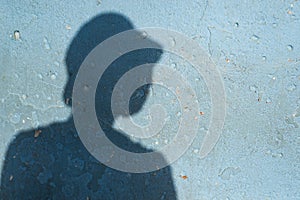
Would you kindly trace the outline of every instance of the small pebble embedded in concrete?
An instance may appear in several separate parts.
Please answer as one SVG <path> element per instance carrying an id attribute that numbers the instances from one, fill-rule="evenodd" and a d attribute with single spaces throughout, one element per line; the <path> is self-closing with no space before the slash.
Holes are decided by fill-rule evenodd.
<path id="1" fill-rule="evenodd" d="M 258 39 L 260 38 L 256 35 L 252 35 L 251 38 L 251 40 L 256 41 L 260 40 Z"/>
<path id="2" fill-rule="evenodd" d="M 53 80 L 57 79 L 56 78 L 56 75 L 54 74 L 53 74 L 49 77 Z"/>
<path id="3" fill-rule="evenodd" d="M 146 39 L 148 35 L 147 32 L 144 31 L 141 33 L 141 37 L 144 39 Z"/>
<path id="4" fill-rule="evenodd" d="M 257 91 L 257 87 L 254 85 L 253 85 L 249 87 L 250 91 L 255 92 Z"/>
<path id="5" fill-rule="evenodd" d="M 66 25 L 65 27 L 67 30 L 71 30 L 71 26 L 70 25 Z"/>
<path id="6" fill-rule="evenodd" d="M 295 84 L 291 84 L 287 86 L 286 89 L 291 92 L 295 90 L 296 89 L 296 85 Z"/>
<path id="7" fill-rule="evenodd" d="M 19 40 L 20 38 L 20 34 L 19 30 L 15 30 L 13 36 L 15 40 Z"/>
<path id="8" fill-rule="evenodd" d="M 35 138 L 39 137 L 39 136 L 42 131 L 40 130 L 35 130 L 34 136 Z"/>
<path id="9" fill-rule="evenodd" d="M 84 85 L 84 90 L 87 91 L 89 90 L 89 85 L 85 84 L 87 85 Z"/>
<path id="10" fill-rule="evenodd" d="M 291 45 L 287 45 L 287 49 L 290 51 L 294 50 L 293 49 L 293 46 Z"/>
<path id="11" fill-rule="evenodd" d="M 10 121 L 15 124 L 19 123 L 21 118 L 20 114 L 19 113 L 15 113 L 17 114 L 13 114 L 10 118 Z"/>
<path id="12" fill-rule="evenodd" d="M 176 40 L 173 38 L 171 38 L 171 45 L 173 48 L 176 44 Z"/>
<path id="13" fill-rule="evenodd" d="M 189 178 L 185 175 L 180 175 L 181 178 L 185 180 Z"/>
<path id="14" fill-rule="evenodd" d="M 22 99 L 24 99 L 25 100 L 28 96 L 24 94 L 22 95 Z"/>
<path id="15" fill-rule="evenodd" d="M 46 50 L 50 50 L 51 48 L 47 37 L 44 37 L 43 41 L 44 43 L 44 47 Z"/>

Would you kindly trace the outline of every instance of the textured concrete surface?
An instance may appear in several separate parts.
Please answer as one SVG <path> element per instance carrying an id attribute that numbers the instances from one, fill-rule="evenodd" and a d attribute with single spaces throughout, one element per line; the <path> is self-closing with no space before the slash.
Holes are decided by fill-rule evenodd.
<path id="1" fill-rule="evenodd" d="M 63 99 L 64 89 L 68 76 L 64 59 L 69 46 L 80 27 L 95 16 L 104 12 L 112 11 L 120 13 L 128 18 L 135 27 L 157 26 L 177 30 L 192 38 L 206 50 L 221 71 L 225 86 L 227 98 L 227 114 L 224 130 L 218 144 L 207 158 L 200 160 L 198 152 L 208 124 L 210 109 L 209 95 L 201 78 L 196 75 L 188 64 L 179 61 L 165 53 L 160 61 L 177 69 L 184 74 L 196 90 L 204 113 L 199 135 L 183 157 L 170 166 L 178 199 L 300 199 L 299 187 L 300 183 L 300 159 L 299 155 L 300 135 L 300 41 L 299 37 L 300 25 L 300 3 L 296 1 L 190 1 L 186 0 L 176 1 L 136 1 L 132 0 L 98 1 L 29 1 L 25 2 L 0 0 L 0 7 L 0 125 L 1 129 L 0 156 L 3 164 L 11 142 L 22 131 L 66 121 L 72 112 Z M 170 126 L 177 123 L 173 122 L 166 127 L 164 138 L 155 138 L 150 141 L 138 141 L 152 148 L 156 148 L 172 139 L 172 135 L 177 126 Z M 147 103 L 166 101 L 170 98 L 163 89 L 153 87 L 153 94 Z M 70 183 L 77 185 L 87 185 L 93 178 L 93 174 L 82 174 L 78 173 L 78 178 Z M 35 177 L 40 184 L 46 184 L 54 176 L 44 171 Z M 180 116 L 179 109 L 175 106 L 168 109 L 173 120 Z M 20 152 L 20 162 L 30 162 L 30 152 Z M 20 40 L 14 40 L 14 30 L 20 30 Z M 80 154 L 75 154 L 79 157 L 69 162 L 74 162 L 81 167 Z M 108 171 L 98 182 L 110 177 Z M 63 191 L 72 191 L 72 186 L 66 186 Z M 12 175 L 7 182 L 19 179 Z M 110 181 L 120 181 L 120 177 Z M 44 158 L 52 160 L 51 156 Z"/>

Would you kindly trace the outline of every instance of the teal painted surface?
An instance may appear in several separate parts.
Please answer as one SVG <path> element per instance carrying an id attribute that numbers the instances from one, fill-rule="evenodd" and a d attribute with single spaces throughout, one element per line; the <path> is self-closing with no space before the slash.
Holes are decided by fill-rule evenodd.
<path id="1" fill-rule="evenodd" d="M 207 158 L 201 160 L 198 152 L 208 124 L 210 110 L 209 95 L 201 78 L 196 76 L 192 68 L 167 54 L 162 57 L 161 63 L 168 64 L 182 72 L 197 90 L 204 113 L 202 127 L 199 131 L 199 135 L 184 156 L 170 166 L 178 199 L 300 199 L 299 187 L 300 183 L 300 159 L 299 155 L 300 137 L 300 95 L 300 41 L 299 37 L 300 17 L 300 5 L 298 1 L 184 1 L 105 1 L 29 1 L 25 2 L 1 0 L 0 5 L 0 89 L 0 156 L 3 163 L 10 144 L 21 131 L 28 130 L 67 120 L 71 113 L 70 107 L 66 106 L 63 97 L 64 89 L 68 76 L 64 59 L 70 44 L 82 25 L 101 13 L 112 11 L 120 13 L 128 18 L 135 27 L 148 27 L 156 26 L 176 30 L 192 38 L 204 48 L 217 65 L 223 77 L 227 99 L 227 115 L 223 132 L 217 145 Z M 166 140 L 172 140 L 174 126 L 166 127 L 167 137 L 162 140 L 156 139 L 143 142 L 151 148 L 157 148 Z M 74 183 L 83 186 L 85 192 L 89 190 L 87 186 L 95 174 L 80 174 Z M 161 88 L 153 88 L 157 95 L 149 99 L 149 104 L 164 100 L 166 91 Z M 42 184 L 49 184 L 52 176 L 44 172 L 39 176 L 31 178 Z M 177 121 L 178 107 L 170 107 L 171 120 Z M 20 31 L 20 40 L 14 40 L 14 30 Z M 19 179 L 12 174 L 11 180 L 4 180 L 8 184 Z M 97 182 L 110 178 L 107 172 Z"/>

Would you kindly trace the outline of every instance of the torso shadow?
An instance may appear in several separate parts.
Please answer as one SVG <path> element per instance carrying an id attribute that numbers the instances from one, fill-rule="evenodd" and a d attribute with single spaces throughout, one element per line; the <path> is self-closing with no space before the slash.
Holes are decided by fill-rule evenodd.
<path id="1" fill-rule="evenodd" d="M 11 143 L 7 152 L 1 176 L 1 199 L 78 199 L 82 200 L 91 199 L 143 199 L 147 200 L 166 199 L 176 199 L 176 193 L 174 189 L 170 167 L 149 173 L 136 174 L 121 172 L 107 167 L 98 162 L 85 148 L 78 137 L 72 119 L 64 123 L 55 123 L 39 129 L 42 131 L 37 138 L 34 137 L 35 131 L 33 130 L 19 133 L 13 142 Z M 131 147 L 138 151 L 147 151 L 142 145 L 132 143 Z M 130 145 L 128 137 L 122 136 L 116 140 L 121 140 Z"/>

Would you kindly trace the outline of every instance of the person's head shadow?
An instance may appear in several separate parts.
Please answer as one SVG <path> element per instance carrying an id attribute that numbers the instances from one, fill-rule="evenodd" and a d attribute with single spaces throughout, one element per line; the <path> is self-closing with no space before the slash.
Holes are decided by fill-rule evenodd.
<path id="1" fill-rule="evenodd" d="M 114 117 L 111 109 L 112 99 L 112 92 L 120 78 L 127 72 L 136 67 L 143 64 L 156 63 L 158 62 L 162 54 L 161 46 L 153 40 L 146 38 L 155 48 L 140 49 L 132 51 L 118 57 L 105 71 L 99 81 L 95 97 L 97 115 L 99 123 L 109 139 L 123 149 L 136 152 L 144 152 L 149 150 L 135 146 L 125 137 L 121 134 L 114 134 L 116 131 L 112 128 L 114 124 L 116 115 Z M 74 87 L 74 82 L 79 69 L 84 60 L 93 49 L 102 42 L 110 37 L 127 30 L 133 30 L 134 28 L 129 19 L 119 14 L 113 13 L 107 13 L 94 18 L 82 27 L 72 42 L 69 48 L 65 59 L 69 75 L 69 79 L 65 88 L 64 99 L 69 103 L 72 98 L 72 94 Z M 137 89 L 131 97 L 129 107 L 129 113 L 127 114 L 123 113 L 122 117 L 128 117 L 128 114 L 132 115 L 140 111 L 146 99 L 150 85 L 148 84 Z M 147 69 L 144 74 L 140 74 L 141 77 L 134 77 L 137 78 L 151 79 L 151 68 L 149 74 L 149 69 Z M 101 65 L 101 60 L 97 60 L 96 67 L 107 67 Z M 135 30 L 136 34 L 143 38 L 143 34 Z M 127 101 L 123 99 L 118 99 L 118 101 Z M 136 81 L 135 79 L 130 79 L 131 82 Z M 105 49 L 106 51 L 110 51 L 110 49 Z"/>
<path id="2" fill-rule="evenodd" d="M 11 143 L 7 151 L 1 175 L 1 183 L 0 198 L 5 199 L 119 199 L 176 199 L 176 194 L 173 183 L 170 166 L 150 173 L 142 173 L 138 174 L 121 172 L 105 166 L 95 159 L 86 149 L 79 139 L 72 116 L 65 123 L 54 123 L 36 130 L 25 131 L 17 134 L 16 138 Z M 114 144 L 125 150 L 136 152 L 148 152 L 152 150 L 132 141 L 125 135 L 113 129 L 114 117 L 111 110 L 111 95 L 114 87 L 120 78 L 131 69 L 139 65 L 158 62 L 162 54 L 159 44 L 154 44 L 158 49 L 142 49 L 130 52 L 121 56 L 108 67 L 99 81 L 95 100 L 98 120 L 106 135 Z M 64 99 L 67 105 L 72 105 L 72 92 L 76 76 L 82 63 L 89 53 L 100 43 L 114 35 L 134 28 L 129 19 L 119 14 L 113 13 L 106 13 L 95 17 L 83 25 L 70 44 L 65 59 L 69 77 L 64 93 Z M 142 107 L 147 97 L 149 85 L 145 85 L 134 92 L 130 101 L 130 115 L 137 113 Z"/>

